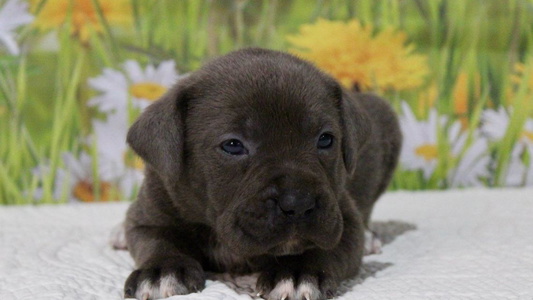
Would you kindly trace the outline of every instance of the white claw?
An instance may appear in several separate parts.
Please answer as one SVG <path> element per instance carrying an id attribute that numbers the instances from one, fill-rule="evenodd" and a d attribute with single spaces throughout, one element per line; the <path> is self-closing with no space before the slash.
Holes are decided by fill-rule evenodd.
<path id="1" fill-rule="evenodd" d="M 269 293 L 268 299 L 285 300 L 291 299 L 295 296 L 296 292 L 294 286 L 293 280 L 291 279 L 285 279 L 287 280 L 282 280 L 278 282 L 274 289 Z"/>
<path id="2" fill-rule="evenodd" d="M 309 282 L 303 282 L 305 283 L 301 283 L 298 287 L 297 296 L 296 298 L 298 299 L 313 300 L 320 299 L 320 295 L 321 295 L 320 291 L 317 286 Z"/>

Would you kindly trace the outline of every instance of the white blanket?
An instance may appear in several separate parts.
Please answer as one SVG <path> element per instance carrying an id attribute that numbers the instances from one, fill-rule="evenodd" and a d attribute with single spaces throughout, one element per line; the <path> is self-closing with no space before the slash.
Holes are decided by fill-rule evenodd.
<path id="1" fill-rule="evenodd" d="M 344 282 L 341 299 L 533 299 L 533 189 L 475 190 L 437 192 L 390 192 L 379 201 L 373 217 L 375 221 L 396 220 L 400 222 L 376 224 L 374 229 L 382 234 L 386 243 L 382 254 L 365 257 L 365 269 L 361 278 Z M 111 228 L 123 219 L 127 204 L 89 204 L 31 207 L 0 207 L 0 300 L 36 299 L 121 299 L 123 283 L 133 268 L 133 262 L 127 251 L 113 251 L 108 245 L 108 238 Z M 231 279 L 233 288 L 219 281 L 208 280 L 206 289 L 200 293 L 183 296 L 176 296 L 171 299 L 252 299 L 247 294 L 239 294 L 233 290 L 246 291 L 253 287 L 255 277 Z M 413 227 L 409 224 L 415 225 L 417 229 L 404 231 Z"/>

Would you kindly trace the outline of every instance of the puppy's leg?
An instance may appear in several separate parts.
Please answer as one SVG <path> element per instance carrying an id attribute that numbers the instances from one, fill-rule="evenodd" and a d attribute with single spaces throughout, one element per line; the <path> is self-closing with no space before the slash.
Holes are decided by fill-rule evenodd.
<path id="1" fill-rule="evenodd" d="M 365 234 L 364 253 L 365 255 L 380 254 L 382 251 L 382 243 L 378 236 L 373 232 L 369 229 L 367 229 L 369 228 L 365 229 Z"/>
<path id="2" fill-rule="evenodd" d="M 199 291 L 203 289 L 205 284 L 205 275 L 201 264 L 186 249 L 187 240 L 178 238 L 181 232 L 180 228 L 172 227 L 134 226 L 127 229 L 128 247 L 138 267 L 128 278 L 124 288 L 125 298 L 150 299 L 157 299 L 169 297 L 175 295 L 181 295 Z"/>
<path id="3" fill-rule="evenodd" d="M 257 286 L 260 295 L 269 300 L 317 300 L 330 298 L 334 296 L 340 282 L 345 279 L 358 274 L 362 259 L 364 239 L 363 232 L 363 224 L 359 214 L 353 212 L 353 216 L 349 214 L 343 216 L 344 220 L 344 230 L 339 244 L 331 250 L 313 249 L 307 251 L 299 255 L 277 257 L 266 270 L 261 273 L 258 279 Z"/>
<path id="4" fill-rule="evenodd" d="M 360 201 L 359 203 L 360 207 L 359 208 L 363 218 L 363 222 L 365 227 L 365 231 L 364 236 L 365 236 L 364 251 L 364 255 L 379 254 L 383 251 L 381 250 L 382 246 L 382 243 L 377 235 L 369 229 L 370 218 L 373 208 L 375 200 L 367 200 L 365 201 Z M 364 195 L 363 197 L 359 197 L 359 199 L 365 199 Z"/>
<path id="5" fill-rule="evenodd" d="M 371 203 L 366 206 L 360 207 L 360 210 L 363 217 L 363 222 L 365 226 L 365 230 L 364 237 L 365 235 L 364 251 L 364 255 L 380 254 L 382 251 L 382 243 L 378 236 L 373 232 L 369 229 L 370 217 L 374 206 L 375 200 L 370 200 L 366 201 L 362 201 L 362 203 Z"/>
<path id="6" fill-rule="evenodd" d="M 116 250 L 127 250 L 127 245 L 125 231 L 125 227 L 124 223 L 120 223 L 115 226 L 112 230 L 109 239 L 109 244 Z"/>

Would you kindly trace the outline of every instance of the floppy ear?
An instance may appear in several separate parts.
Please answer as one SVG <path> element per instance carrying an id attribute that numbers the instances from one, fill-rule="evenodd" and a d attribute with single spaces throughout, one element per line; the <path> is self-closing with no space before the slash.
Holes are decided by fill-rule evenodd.
<path id="1" fill-rule="evenodd" d="M 358 156 L 368 140 L 370 136 L 372 127 L 370 118 L 367 112 L 362 105 L 361 100 L 358 95 L 354 95 L 343 90 L 339 86 L 341 98 L 339 103 L 340 107 L 342 127 L 343 133 L 342 142 L 343 158 L 346 169 L 349 174 L 353 174 Z"/>
<path id="2" fill-rule="evenodd" d="M 152 168 L 163 178 L 167 178 L 170 176 L 177 177 L 181 172 L 183 156 L 184 134 L 184 121 L 187 99 L 189 97 L 188 90 L 188 78 L 181 80 L 181 81 L 158 100 L 149 106 L 134 123 L 129 130 L 127 136 L 127 142 L 134 151 Z"/>

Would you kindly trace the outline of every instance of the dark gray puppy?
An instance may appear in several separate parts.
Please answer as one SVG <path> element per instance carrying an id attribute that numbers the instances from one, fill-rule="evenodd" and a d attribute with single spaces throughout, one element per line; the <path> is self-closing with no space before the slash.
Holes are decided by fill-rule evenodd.
<path id="1" fill-rule="evenodd" d="M 146 177 L 137 200 L 129 209 L 125 225 L 127 246 L 138 267 L 129 277 L 125 285 L 125 296 L 141 299 L 154 299 L 199 291 L 204 287 L 205 271 L 238 273 L 259 272 L 257 287 L 262 296 L 268 299 L 323 299 L 334 294 L 339 282 L 358 273 L 363 255 L 364 234 L 374 203 L 387 186 L 396 165 L 401 143 L 401 136 L 395 115 L 387 103 L 375 96 L 364 94 L 352 94 L 342 89 L 337 82 L 308 63 L 288 54 L 262 49 L 245 49 L 217 58 L 181 81 L 143 113 L 130 129 L 127 142 L 146 161 Z"/>

